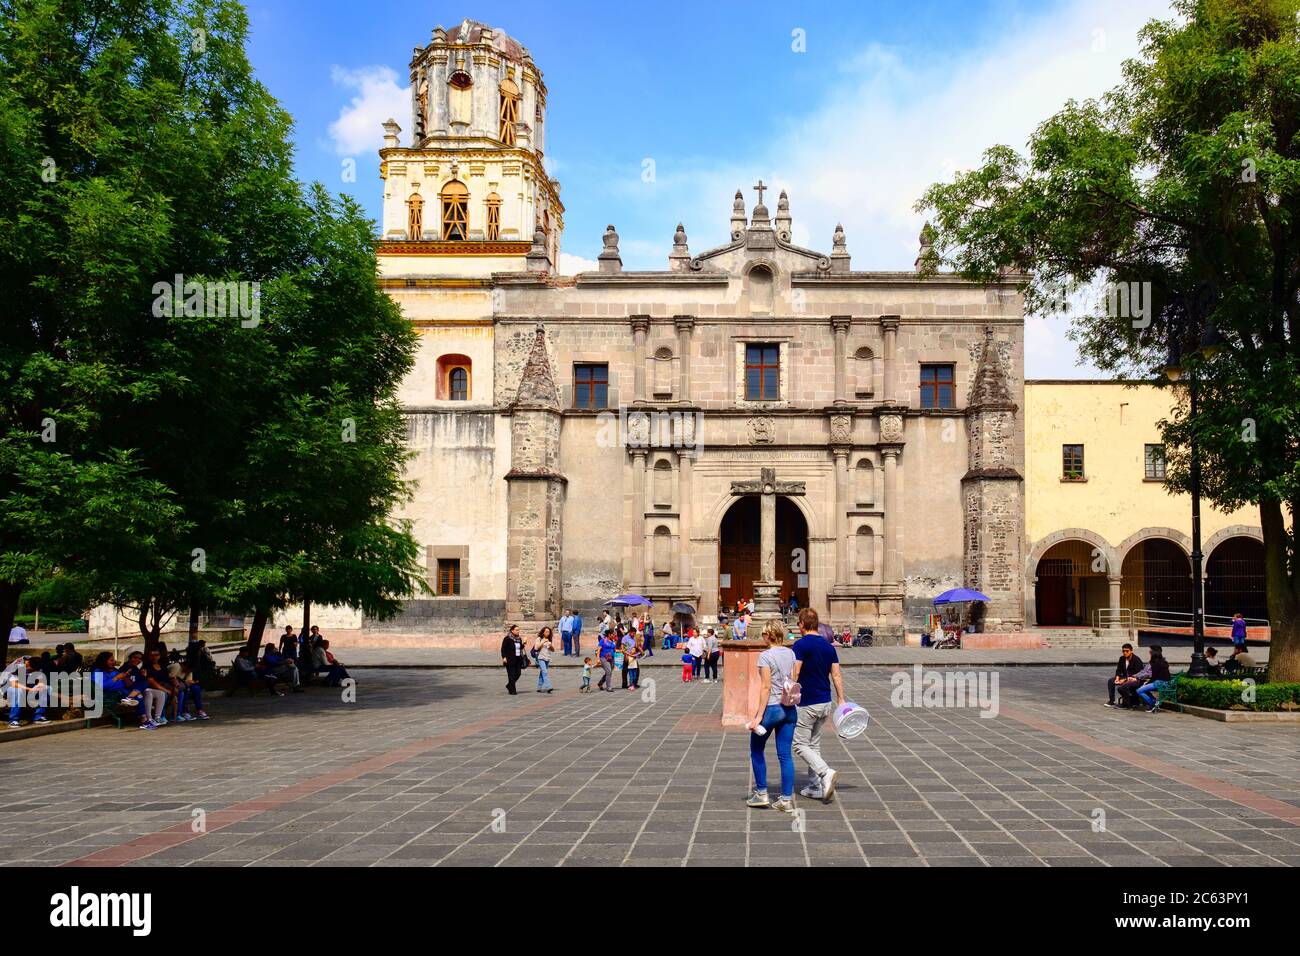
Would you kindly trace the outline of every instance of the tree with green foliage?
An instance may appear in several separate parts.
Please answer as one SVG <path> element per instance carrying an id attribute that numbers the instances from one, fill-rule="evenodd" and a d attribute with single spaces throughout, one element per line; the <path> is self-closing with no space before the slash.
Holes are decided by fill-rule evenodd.
<path id="1" fill-rule="evenodd" d="M 401 479 L 404 431 L 393 394 L 413 360 L 414 334 L 378 285 L 371 224 L 351 202 L 334 203 L 320 187 L 306 191 L 293 177 L 290 118 L 255 78 L 244 51 L 247 15 L 234 0 L 0 0 L 0 291 L 18 318 L 0 329 L 0 482 L 0 619 L 24 589 L 52 574 L 74 575 L 88 593 L 134 609 L 149 643 L 176 613 L 207 608 L 265 609 L 310 593 L 384 617 L 420 586 L 415 543 L 386 516 L 408 491 Z M 348 441 L 343 418 L 357 426 Z"/>
<path id="2" fill-rule="evenodd" d="M 1125 64 L 1122 84 L 1099 100 L 1072 101 L 1036 129 L 1023 156 L 1007 145 L 990 148 L 980 167 L 930 188 L 917 206 L 933 215 L 933 268 L 948 264 L 969 278 L 987 280 L 1005 270 L 1026 273 L 1026 309 L 1043 314 L 1068 311 L 1070 289 L 1107 283 L 1107 294 L 1085 315 L 1075 317 L 1071 334 L 1085 356 L 1104 370 L 1169 386 L 1170 355 L 1197 383 L 1200 413 L 1190 416 L 1186 389 L 1180 387 L 1172 418 L 1162 422 L 1171 490 L 1188 491 L 1193 442 L 1203 465 L 1202 494 L 1222 510 L 1257 505 L 1264 539 L 1267 593 L 1272 632 L 1270 680 L 1300 681 L 1300 406 L 1300 14 L 1300 0 L 1175 0 L 1173 20 L 1150 22 L 1141 33 L 1142 54 Z"/>

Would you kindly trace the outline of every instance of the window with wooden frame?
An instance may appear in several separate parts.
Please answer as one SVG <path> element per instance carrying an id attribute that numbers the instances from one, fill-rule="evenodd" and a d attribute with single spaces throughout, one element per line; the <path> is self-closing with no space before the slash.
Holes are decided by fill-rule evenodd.
<path id="1" fill-rule="evenodd" d="M 922 364 L 920 374 L 920 408 L 925 409 L 949 409 L 954 407 L 955 383 L 955 372 L 953 364 Z"/>
<path id="2" fill-rule="evenodd" d="M 1081 481 L 1085 480 L 1084 457 L 1084 444 L 1062 444 L 1062 481 Z"/>
<path id="3" fill-rule="evenodd" d="M 437 562 L 436 581 L 436 592 L 438 596 L 458 596 L 461 592 L 461 563 L 459 559 L 438 558 Z"/>
<path id="4" fill-rule="evenodd" d="M 417 191 L 407 199 L 408 213 L 408 240 L 418 240 L 422 238 L 423 229 L 422 218 L 423 199 Z"/>
<path id="5" fill-rule="evenodd" d="M 469 397 L 469 371 L 464 367 L 459 366 L 451 369 L 448 375 L 448 396 L 451 401 L 467 401 Z"/>
<path id="6" fill-rule="evenodd" d="M 520 91 L 513 81 L 506 79 L 501 84 L 500 88 L 499 127 L 499 141 L 506 146 L 514 146 L 516 142 L 516 134 L 515 127 L 519 117 Z"/>
<path id="7" fill-rule="evenodd" d="M 780 368 L 779 345 L 772 343 L 747 344 L 745 354 L 745 400 L 750 401 L 761 401 L 778 400 L 780 396 Z"/>
<path id="8" fill-rule="evenodd" d="M 1144 445 L 1144 471 L 1146 480 L 1163 481 L 1166 477 L 1166 467 L 1164 449 L 1163 444 L 1153 444 L 1149 443 Z"/>
<path id="9" fill-rule="evenodd" d="M 574 407 L 581 409 L 603 409 L 608 407 L 608 364 L 587 363 L 574 365 Z"/>
<path id="10" fill-rule="evenodd" d="M 486 212 L 486 240 L 495 241 L 500 238 L 500 219 L 501 199 L 499 195 L 491 192 L 485 200 Z"/>
<path id="11" fill-rule="evenodd" d="M 440 195 L 442 226 L 442 240 L 447 241 L 464 241 L 468 236 L 468 211 L 469 191 L 462 183 L 454 180 L 446 184 Z"/>

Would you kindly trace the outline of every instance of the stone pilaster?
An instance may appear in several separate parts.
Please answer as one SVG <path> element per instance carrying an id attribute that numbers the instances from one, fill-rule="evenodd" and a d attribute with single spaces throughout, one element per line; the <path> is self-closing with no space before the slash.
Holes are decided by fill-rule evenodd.
<path id="1" fill-rule="evenodd" d="M 834 374 L 835 387 L 834 404 L 844 404 L 848 401 L 847 386 L 847 340 L 852 321 L 850 316 L 832 316 L 831 321 L 834 337 Z"/>
<path id="2" fill-rule="evenodd" d="M 899 543 L 899 532 L 902 520 L 900 501 L 897 484 L 897 461 L 902 448 L 896 444 L 882 447 L 884 487 L 884 527 L 885 533 L 883 579 L 886 588 L 896 588 L 902 579 Z"/>
<path id="3" fill-rule="evenodd" d="M 1017 419 L 1018 407 L 1013 398 L 992 327 L 987 327 L 966 410 L 968 450 L 968 470 L 962 480 L 965 584 L 989 596 L 984 625 L 987 630 L 1020 630 L 1024 625 L 1024 591 L 1022 586 L 1024 518 L 1023 479 L 1019 470 L 1023 459 L 1023 432 Z"/>
<path id="4" fill-rule="evenodd" d="M 849 447 L 833 449 L 835 464 L 835 517 L 836 539 L 835 562 L 835 587 L 842 588 L 848 584 L 848 557 L 849 525 L 847 516 L 849 505 Z"/>
<path id="5" fill-rule="evenodd" d="M 691 449 L 678 449 L 679 501 L 679 568 L 677 585 L 681 588 L 692 589 L 694 577 L 691 552 L 692 514 L 692 494 L 693 462 Z"/>
<path id="6" fill-rule="evenodd" d="M 684 315 L 678 315 L 673 317 L 678 336 L 679 366 L 680 372 L 678 401 L 685 404 L 690 404 L 691 400 L 690 379 L 690 361 L 693 332 L 695 321 L 694 316 Z"/>
<path id="7" fill-rule="evenodd" d="M 882 399 L 887 404 L 895 403 L 897 395 L 896 375 L 897 365 L 897 333 L 901 317 L 895 315 L 881 316 L 880 322 L 883 340 L 882 363 Z"/>
<path id="8" fill-rule="evenodd" d="M 544 327 L 539 323 L 515 400 L 511 406 L 511 468 L 507 475 L 507 577 L 506 614 L 514 621 L 556 620 L 562 613 L 562 525 L 565 477 L 560 471 L 560 441 L 561 419 L 558 395 L 547 354 Z"/>
<path id="9" fill-rule="evenodd" d="M 631 566 L 629 579 L 626 583 L 633 589 L 643 586 L 646 580 L 645 567 L 645 496 L 647 449 L 632 449 L 630 454 L 632 473 L 632 519 L 630 523 L 631 537 Z"/>
<path id="10" fill-rule="evenodd" d="M 630 322 L 634 337 L 634 402 L 644 402 L 646 398 L 646 344 L 650 317 L 646 315 L 635 315 L 631 317 Z"/>

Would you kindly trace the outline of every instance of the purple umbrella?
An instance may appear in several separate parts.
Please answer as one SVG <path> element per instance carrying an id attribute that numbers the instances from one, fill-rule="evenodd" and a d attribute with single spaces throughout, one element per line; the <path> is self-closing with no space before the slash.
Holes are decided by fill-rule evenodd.
<path id="1" fill-rule="evenodd" d="M 624 594 L 605 602 L 605 606 L 625 607 L 636 606 L 651 606 L 652 602 L 643 596 L 636 594 Z"/>
<path id="2" fill-rule="evenodd" d="M 977 601 L 988 603 L 990 599 L 982 593 L 971 589 L 963 588 L 956 588 L 944 592 L 933 600 L 933 605 L 939 605 Z"/>

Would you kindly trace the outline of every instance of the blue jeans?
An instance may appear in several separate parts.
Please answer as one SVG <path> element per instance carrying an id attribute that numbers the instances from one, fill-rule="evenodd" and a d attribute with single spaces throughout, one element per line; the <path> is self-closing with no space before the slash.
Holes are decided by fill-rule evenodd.
<path id="1" fill-rule="evenodd" d="M 538 668 L 538 682 L 537 686 L 538 690 L 543 690 L 551 688 L 548 671 L 549 671 L 549 661 L 544 660 L 539 658 L 536 663 Z"/>
<path id="2" fill-rule="evenodd" d="M 1154 681 L 1143 685 L 1138 689 L 1137 693 L 1148 706 L 1155 706 L 1156 702 L 1154 698 L 1155 692 L 1162 691 L 1169 685 L 1169 682 L 1163 681 Z"/>
<path id="3" fill-rule="evenodd" d="M 692 672 L 693 679 L 698 679 L 700 674 L 702 659 L 700 656 L 692 655 Z"/>
<path id="4" fill-rule="evenodd" d="M 26 701 L 27 693 L 26 689 L 14 688 L 10 687 L 7 691 L 9 707 L 9 721 L 14 722 L 20 719 L 22 709 Z M 46 697 L 43 691 L 34 697 L 37 703 L 33 710 L 33 720 L 41 720 L 44 716 Z"/>
<path id="5" fill-rule="evenodd" d="M 202 697 L 202 689 L 200 685 L 188 685 L 183 683 L 177 697 L 177 716 L 186 713 L 188 705 L 192 700 L 196 712 L 203 710 Z"/>
<path id="6" fill-rule="evenodd" d="M 570 656 L 572 649 L 572 636 L 571 632 L 565 632 L 561 631 L 562 644 L 562 648 L 564 656 Z"/>
<path id="7" fill-rule="evenodd" d="M 777 704 L 767 706 L 761 722 L 766 732 L 762 735 L 751 732 L 750 739 L 751 762 L 756 790 L 767 791 L 767 773 L 765 755 L 765 748 L 768 738 L 775 734 L 777 755 L 780 768 L 782 797 L 792 798 L 795 778 L 795 769 L 792 748 L 792 744 L 798 719 L 798 709 L 793 706 L 784 707 Z"/>

